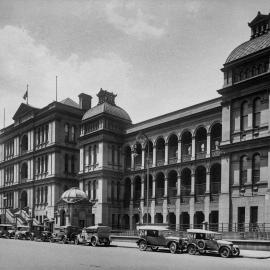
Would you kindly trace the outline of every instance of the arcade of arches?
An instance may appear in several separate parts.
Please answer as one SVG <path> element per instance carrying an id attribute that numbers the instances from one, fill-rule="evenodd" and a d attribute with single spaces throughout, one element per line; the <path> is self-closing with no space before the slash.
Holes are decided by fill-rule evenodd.
<path id="1" fill-rule="evenodd" d="M 168 171 L 159 171 L 149 174 L 148 189 L 147 186 L 147 179 L 146 174 L 141 175 L 139 174 L 124 178 L 124 206 L 126 213 L 122 218 L 122 226 L 126 228 L 134 228 L 135 224 L 139 222 L 147 223 L 147 189 L 148 191 L 148 223 L 167 223 L 173 226 L 178 226 L 187 227 L 191 224 L 198 227 L 202 226 L 202 222 L 205 221 L 213 225 L 218 222 L 218 208 L 217 203 L 220 191 L 221 183 L 221 164 L 217 162 L 207 166 L 200 165 L 196 167 L 185 167 L 180 170 L 172 169 Z"/>

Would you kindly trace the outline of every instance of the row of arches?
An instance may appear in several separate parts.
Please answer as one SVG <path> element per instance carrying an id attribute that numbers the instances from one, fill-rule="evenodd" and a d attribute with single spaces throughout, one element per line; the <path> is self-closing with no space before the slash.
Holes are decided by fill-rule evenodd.
<path id="1" fill-rule="evenodd" d="M 214 163 L 210 168 L 209 172 L 210 176 L 209 187 L 206 186 L 207 170 L 205 166 L 199 166 L 195 168 L 194 175 L 194 182 L 192 181 L 193 173 L 191 169 L 187 167 L 182 170 L 180 174 L 180 190 L 182 196 L 190 196 L 192 189 L 195 195 L 204 195 L 208 187 L 211 194 L 216 194 L 220 193 L 221 179 L 221 165 L 218 163 Z M 149 175 L 149 189 L 148 187 L 149 194 L 149 198 L 161 198 L 165 196 L 172 197 L 177 195 L 177 191 L 178 173 L 176 170 L 171 170 L 166 177 L 163 172 L 157 173 L 154 180 L 152 174 Z M 147 193 L 146 174 L 143 179 L 140 175 L 137 175 L 132 182 L 129 177 L 125 179 L 124 187 L 125 191 L 124 201 L 125 201 L 127 205 L 132 197 L 134 201 L 139 200 L 143 197 L 146 198 Z M 155 188 L 152 186 L 155 179 Z M 142 192 L 145 194 L 142 197 Z M 131 193 L 133 189 L 133 195 Z M 133 185 L 133 188 L 130 186 Z M 165 184 L 165 180 L 167 183 Z M 192 188 L 192 184 L 194 185 Z M 167 189 L 166 191 L 165 185 Z"/>
<path id="2" fill-rule="evenodd" d="M 177 135 L 173 133 L 168 138 L 166 142 L 163 136 L 158 137 L 155 141 L 150 139 L 146 145 L 143 145 L 137 141 L 133 147 L 129 145 L 124 148 L 125 158 L 125 165 L 126 169 L 131 168 L 132 164 L 132 152 L 134 155 L 134 164 L 135 168 L 142 166 L 142 154 L 143 150 L 149 155 L 148 159 L 150 164 L 152 164 L 156 162 L 157 166 L 164 164 L 166 151 L 166 147 L 168 147 L 167 156 L 168 160 L 176 162 L 178 157 L 179 139 Z M 196 157 L 205 157 L 207 150 L 207 143 L 211 143 L 209 149 L 212 151 L 219 150 L 221 138 L 222 127 L 220 123 L 217 123 L 212 126 L 209 134 L 208 133 L 206 128 L 202 126 L 197 129 L 193 135 L 191 131 L 187 130 L 182 133 L 180 137 L 181 145 L 181 151 L 182 161 L 186 161 L 187 157 L 191 158 L 192 152 L 192 147 L 196 147 L 194 148 Z M 153 160 L 153 152 L 155 151 L 156 161 Z M 207 138 L 209 136 L 210 142 Z"/>
<path id="3" fill-rule="evenodd" d="M 176 228 L 177 225 L 180 227 L 176 229 L 182 229 L 180 230 L 186 229 L 191 227 L 196 228 L 203 228 L 203 222 L 207 219 L 209 222 L 210 229 L 217 229 L 219 219 L 218 214 L 219 216 L 219 211 L 211 211 L 208 217 L 205 216 L 204 212 L 200 211 L 196 211 L 191 219 L 190 213 L 186 212 L 182 212 L 179 217 L 179 224 L 176 224 L 176 214 L 173 212 L 168 213 L 165 218 L 162 213 L 156 213 L 153 218 L 148 212 L 148 223 L 161 224 L 167 223 L 170 226 Z M 124 214 L 122 217 L 122 228 L 126 229 L 130 229 L 130 215 Z M 140 223 L 140 214 L 137 213 L 132 216 L 132 227 L 135 228 L 136 224 Z M 145 225 L 147 221 L 147 214 L 143 214 L 142 221 Z"/>

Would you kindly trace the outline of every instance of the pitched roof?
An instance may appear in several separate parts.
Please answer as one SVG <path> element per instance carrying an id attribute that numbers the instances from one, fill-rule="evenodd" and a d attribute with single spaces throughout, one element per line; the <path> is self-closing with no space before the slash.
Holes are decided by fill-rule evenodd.
<path id="1" fill-rule="evenodd" d="M 18 118 L 23 116 L 29 113 L 30 112 L 35 111 L 39 110 L 38 109 L 34 107 L 24 103 L 21 103 L 21 104 L 17 110 L 13 117 L 13 120 L 19 119 Z"/>
<path id="2" fill-rule="evenodd" d="M 69 98 L 67 98 L 59 102 L 61 103 L 72 107 L 79 108 L 80 108 L 78 103 L 77 103 L 71 99 Z"/>
<path id="3" fill-rule="evenodd" d="M 233 61 L 240 59 L 244 57 L 260 51 L 267 48 L 270 48 L 270 32 L 268 32 L 268 33 L 255 38 L 243 43 L 234 49 L 230 54 L 225 63 L 226 64 L 227 64 Z"/>

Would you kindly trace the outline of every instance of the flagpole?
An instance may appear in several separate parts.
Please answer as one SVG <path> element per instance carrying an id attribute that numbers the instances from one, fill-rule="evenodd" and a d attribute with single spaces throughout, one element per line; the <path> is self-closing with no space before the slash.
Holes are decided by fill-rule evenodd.
<path id="1" fill-rule="evenodd" d="M 58 77 L 56 75 L 56 102 L 58 97 L 57 94 L 58 96 L 58 83 L 57 85 L 58 81 L 57 82 Z"/>
<path id="2" fill-rule="evenodd" d="M 4 122 L 3 123 L 5 129 L 5 107 L 4 109 Z"/>
<path id="3" fill-rule="evenodd" d="M 29 87 L 27 83 L 27 106 L 28 104 L 28 87 Z"/>

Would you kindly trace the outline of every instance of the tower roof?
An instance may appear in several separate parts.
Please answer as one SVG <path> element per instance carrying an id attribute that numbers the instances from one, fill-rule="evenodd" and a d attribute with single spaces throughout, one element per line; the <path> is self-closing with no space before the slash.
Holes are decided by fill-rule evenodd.
<path id="1" fill-rule="evenodd" d="M 98 104 L 86 112 L 83 117 L 82 120 L 86 120 L 93 117 L 100 115 L 104 113 L 128 122 L 131 122 L 131 119 L 127 112 L 123 109 L 115 104 L 115 97 L 118 96 L 111 92 L 106 91 L 101 88 L 98 94 L 97 95 L 99 99 Z"/>

